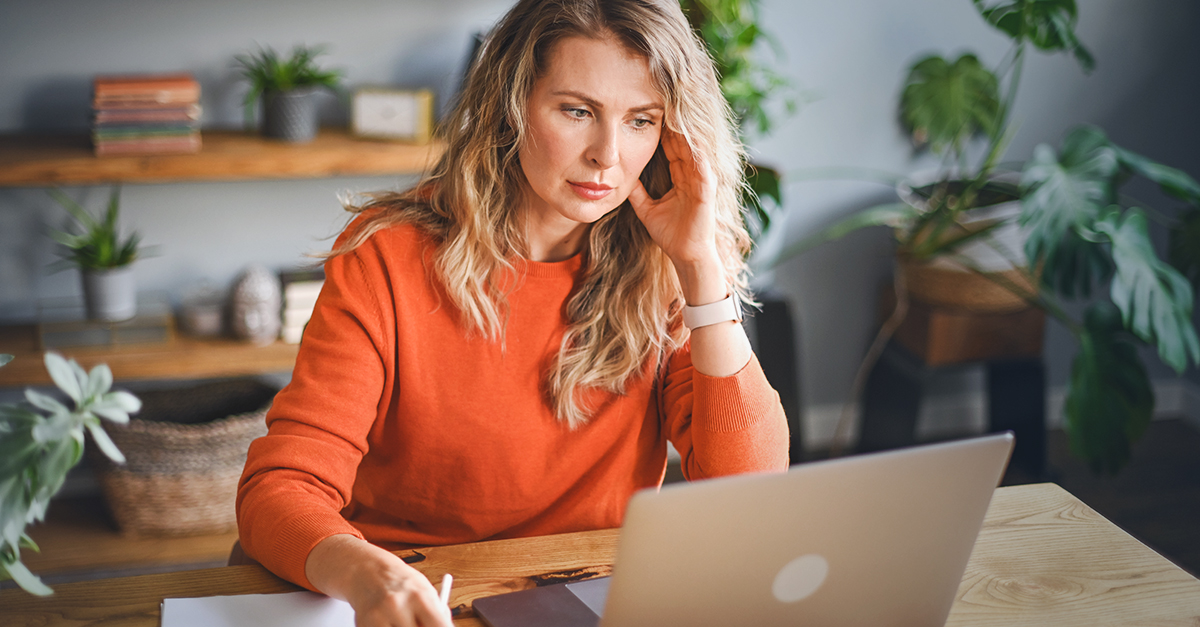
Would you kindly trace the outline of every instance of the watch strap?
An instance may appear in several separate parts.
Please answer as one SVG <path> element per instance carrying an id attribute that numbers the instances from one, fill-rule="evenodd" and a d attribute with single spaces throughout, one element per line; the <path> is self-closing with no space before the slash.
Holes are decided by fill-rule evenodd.
<path id="1" fill-rule="evenodd" d="M 734 321 L 741 322 L 743 318 L 740 301 L 735 293 L 731 293 L 725 299 L 716 302 L 698 306 L 684 306 L 682 312 L 684 324 L 690 329 L 694 329 L 727 321 Z"/>

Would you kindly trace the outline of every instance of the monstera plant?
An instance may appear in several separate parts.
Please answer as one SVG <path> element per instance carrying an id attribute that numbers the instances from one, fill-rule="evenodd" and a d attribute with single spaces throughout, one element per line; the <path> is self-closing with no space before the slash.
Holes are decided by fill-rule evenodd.
<path id="1" fill-rule="evenodd" d="M 1098 472 L 1115 472 L 1130 459 L 1131 443 L 1143 433 L 1153 413 L 1154 395 L 1136 346 L 1148 343 L 1176 373 L 1200 361 L 1200 342 L 1192 322 L 1193 281 L 1200 276 L 1200 185 L 1191 176 L 1115 145 L 1100 128 L 1084 125 L 1070 130 L 1058 148 L 1041 143 L 1027 162 L 1010 169 L 998 165 L 1012 133 L 1009 120 L 1025 60 L 1032 51 L 1071 54 L 1086 73 L 1094 67 L 1094 58 L 1076 36 L 1077 10 L 1075 0 L 971 0 L 983 20 L 1010 39 L 1013 46 L 996 68 L 989 68 L 969 51 L 952 60 L 935 54 L 919 59 L 911 66 L 900 99 L 900 118 L 917 146 L 941 157 L 940 171 L 919 185 L 906 185 L 902 176 L 894 177 L 909 201 L 869 208 L 787 248 L 775 259 L 776 263 L 812 246 L 866 226 L 888 225 L 897 237 L 897 297 L 902 302 L 905 269 L 938 262 L 982 278 L 1060 321 L 1079 341 L 1063 409 L 1071 450 Z M 1180 218 L 1167 217 L 1119 193 L 1132 177 L 1147 178 L 1181 204 Z M 985 267 L 963 251 L 982 246 L 1010 262 L 1004 272 Z M 1150 224 L 1163 223 L 1171 232 L 1170 263 L 1151 245 Z M 875 356 L 904 315 L 899 307 L 871 348 Z M 1026 239 L 1015 249 L 995 236 L 1006 229 L 1022 233 Z M 1005 200 L 1019 208 L 1010 214 L 981 214 Z M 1085 307 L 1082 317 L 1072 315 L 1065 303 L 1076 300 Z"/>

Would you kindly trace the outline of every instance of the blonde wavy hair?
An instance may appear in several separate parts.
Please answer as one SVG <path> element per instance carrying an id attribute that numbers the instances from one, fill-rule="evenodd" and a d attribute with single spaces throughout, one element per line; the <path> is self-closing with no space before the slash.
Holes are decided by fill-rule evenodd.
<path id="1" fill-rule="evenodd" d="M 648 60 L 652 79 L 665 104 L 664 126 L 681 134 L 696 154 L 703 155 L 711 165 L 717 189 L 717 240 L 731 290 L 749 302 L 747 255 L 751 242 L 742 222 L 740 202 L 745 154 L 711 60 L 675 0 L 520 0 L 492 30 L 466 79 L 459 101 L 438 132 L 447 149 L 416 186 L 406 191 L 369 194 L 366 202 L 346 205 L 347 211 L 371 212 L 330 256 L 349 252 L 379 230 L 406 222 L 431 234 L 438 243 L 430 270 L 460 313 L 466 330 L 503 343 L 509 293 L 520 283 L 516 261 L 527 253 L 521 214 L 526 186 L 517 151 L 526 136 L 526 105 L 535 82 L 546 70 L 554 44 L 567 37 L 610 38 Z M 622 394 L 631 378 L 657 371 L 665 356 L 682 345 L 688 335 L 679 318 L 683 300 L 676 273 L 664 252 L 653 242 L 628 201 L 592 224 L 586 241 L 583 273 L 565 307 L 567 327 L 559 350 L 546 372 L 542 390 L 555 415 L 574 430 L 596 410 L 585 401 L 587 388 Z M 659 198 L 672 187 L 661 144 L 639 177 L 651 197 Z"/>

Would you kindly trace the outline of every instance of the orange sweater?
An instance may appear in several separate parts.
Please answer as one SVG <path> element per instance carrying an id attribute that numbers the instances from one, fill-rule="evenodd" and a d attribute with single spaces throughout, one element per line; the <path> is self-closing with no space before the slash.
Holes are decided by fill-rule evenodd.
<path id="1" fill-rule="evenodd" d="M 456 310 L 425 269 L 434 243 L 413 227 L 403 226 L 376 233 L 357 249 L 326 262 L 326 281 L 302 342 L 291 383 L 280 392 L 266 418 L 270 433 L 252 443 L 237 497 L 240 539 L 246 553 L 283 578 L 311 588 L 303 569 L 310 549 L 327 536 L 347 532 L 389 549 L 617 527 L 633 491 L 662 484 L 669 439 L 681 454 L 688 479 L 787 468 L 787 426 L 781 406 L 755 359 L 736 375 L 716 379 L 693 371 L 687 347 L 669 357 L 660 394 L 650 373 L 633 383 L 624 395 L 607 395 L 589 423 L 573 432 L 555 419 L 539 391 L 547 358 L 557 350 L 564 328 L 561 309 L 580 271 L 580 257 L 557 263 L 527 263 L 523 282 L 511 297 L 506 346 L 465 334 Z"/>

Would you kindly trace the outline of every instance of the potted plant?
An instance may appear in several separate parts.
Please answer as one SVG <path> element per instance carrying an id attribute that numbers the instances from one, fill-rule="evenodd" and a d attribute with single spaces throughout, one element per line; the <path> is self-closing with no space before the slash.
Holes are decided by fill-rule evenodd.
<path id="1" fill-rule="evenodd" d="M 139 247 L 140 236 L 135 232 L 124 238 L 120 236 L 117 226 L 120 188 L 113 187 L 104 217 L 98 220 L 92 216 L 77 203 L 58 189 L 48 189 L 49 194 L 69 212 L 75 223 L 75 232 L 52 230 L 49 235 L 62 246 L 62 259 L 50 267 L 53 271 L 77 266 L 81 273 L 86 313 L 89 319 L 109 322 L 127 320 L 136 314 L 136 288 L 131 265 L 143 251 Z"/>
<path id="2" fill-rule="evenodd" d="M 701 37 L 713 58 L 720 80 L 721 90 L 733 111 L 743 136 L 767 135 L 775 122 L 766 106 L 771 99 L 782 97 L 785 112 L 792 113 L 796 106 L 791 84 L 787 79 L 756 59 L 755 53 L 762 42 L 772 43 L 769 33 L 761 26 L 758 14 L 758 0 L 681 0 L 681 7 L 694 31 Z M 773 211 L 782 206 L 781 177 L 777 170 L 760 164 L 748 164 L 746 171 L 747 193 L 742 197 L 753 218 L 747 225 L 751 233 L 760 237 L 770 228 Z"/>
<path id="3" fill-rule="evenodd" d="M 1192 177 L 1117 146 L 1097 127 L 1082 125 L 1070 131 L 1058 150 L 1042 143 L 1019 169 L 1007 170 L 998 164 L 1010 135 L 1008 121 L 1028 49 L 1071 53 L 1086 72 L 1095 62 L 1075 34 L 1077 11 L 1074 0 L 971 0 L 984 20 L 1011 39 L 1012 48 L 997 70 L 988 69 L 970 52 L 952 61 L 935 54 L 918 60 L 910 69 L 900 101 L 900 117 L 917 144 L 942 156 L 942 168 L 928 180 L 913 184 L 896 177 L 904 202 L 869 208 L 785 249 L 775 258 L 774 264 L 811 246 L 869 225 L 892 227 L 897 240 L 896 312 L 880 332 L 855 383 L 859 391 L 864 373 L 902 317 L 907 297 L 919 298 L 921 288 L 911 289 L 931 270 L 947 270 L 961 280 L 988 283 L 999 296 L 1038 307 L 1068 328 L 1079 342 L 1064 406 L 1065 425 L 1072 452 L 1098 471 L 1116 472 L 1130 457 L 1130 446 L 1150 421 L 1154 401 L 1150 382 L 1135 348 L 1139 342 L 1155 347 L 1161 359 L 1178 372 L 1200 360 L 1200 341 L 1192 324 L 1193 290 L 1186 277 L 1156 254 L 1148 233 L 1148 209 L 1135 206 L 1119 194 L 1120 186 L 1135 175 L 1145 177 L 1193 208 L 1200 207 L 1200 186 Z M 1192 218 L 1173 224 L 1174 258 L 1185 264 L 1200 258 L 1199 220 Z M 1107 284 L 1107 296 L 1089 304 L 1080 320 L 1062 306 L 1063 299 L 1087 299 Z M 974 139 L 983 138 L 982 158 L 975 165 L 969 157 Z M 995 267 L 982 263 L 971 247 L 1004 262 Z M 998 204 L 1017 201 L 1013 211 L 995 210 Z M 1021 236 L 1016 240 L 997 236 L 1005 232 Z"/>
<path id="4" fill-rule="evenodd" d="M 743 137 L 769 134 L 774 122 L 766 106 L 771 99 L 782 97 L 785 112 L 792 113 L 796 106 L 789 81 L 755 58 L 756 49 L 763 40 L 770 42 L 770 36 L 760 23 L 758 15 L 758 0 L 682 0 L 680 4 L 691 26 L 704 42 L 716 65 L 722 91 L 734 114 Z M 794 338 L 795 326 L 788 299 L 768 288 L 756 290 L 759 311 L 747 320 L 748 332 L 756 341 L 756 352 L 767 378 L 780 395 L 791 430 L 790 454 L 793 462 L 799 461 L 802 450 L 797 361 Z M 747 163 L 745 174 L 746 185 L 742 198 L 747 229 L 757 240 L 761 240 L 771 227 L 773 214 L 782 206 L 780 175 L 777 170 L 757 163 Z"/>
<path id="5" fill-rule="evenodd" d="M 234 58 L 243 75 L 251 84 L 244 101 L 247 128 L 252 126 L 256 104 L 262 99 L 262 131 L 265 136 L 293 143 L 309 142 L 315 137 L 318 129 L 317 107 L 313 97 L 319 89 L 337 89 L 342 74 L 335 70 L 323 70 L 316 64 L 316 58 L 325 53 L 324 47 L 296 45 L 288 58 L 283 58 L 269 46 L 247 55 L 239 55 Z"/>
<path id="6" fill-rule="evenodd" d="M 124 463 L 124 457 L 101 427 L 101 419 L 117 423 L 128 423 L 129 414 L 139 412 L 141 405 L 139 399 L 126 391 L 109 391 L 113 380 L 109 366 L 100 364 L 87 373 L 75 362 L 48 351 L 44 357 L 47 370 L 57 387 L 70 398 L 74 405 L 72 409 L 50 396 L 26 389 L 25 402 L 0 404 L 0 488 L 0 577 L 13 579 L 20 587 L 33 594 L 47 595 L 53 592 L 20 561 L 21 548 L 39 549 L 24 531 L 27 526 L 43 520 L 51 499 L 61 488 L 69 470 L 79 462 L 83 453 L 85 428 L 105 456 L 117 463 Z M 0 367 L 12 360 L 12 355 L 0 355 Z"/>

